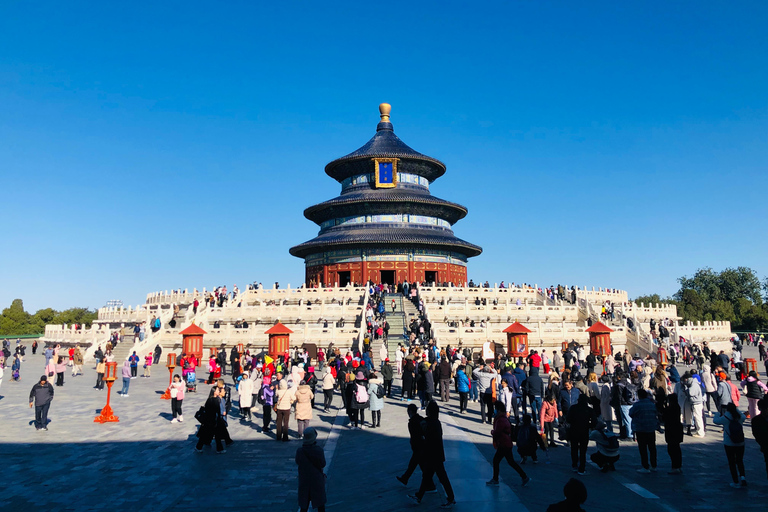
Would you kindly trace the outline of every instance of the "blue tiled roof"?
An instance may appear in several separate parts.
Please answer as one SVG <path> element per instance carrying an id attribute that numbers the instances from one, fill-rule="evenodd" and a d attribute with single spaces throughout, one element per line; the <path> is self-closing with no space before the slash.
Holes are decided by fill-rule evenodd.
<path id="1" fill-rule="evenodd" d="M 429 247 L 457 252 L 469 256 L 476 256 L 482 253 L 482 248 L 453 236 L 449 230 L 435 230 L 427 228 L 409 228 L 375 227 L 368 226 L 359 228 L 344 230 L 333 230 L 323 233 L 311 240 L 291 248 L 289 253 L 294 256 L 301 257 L 320 252 L 353 247 L 382 245 L 391 246 L 396 245 Z"/>
<path id="2" fill-rule="evenodd" d="M 393 189 L 374 189 L 345 194 L 308 208 L 303 212 L 306 218 L 318 224 L 332 218 L 369 214 L 404 213 L 432 216 L 444 219 L 452 224 L 466 216 L 468 210 L 464 206 L 432 196 L 428 192 L 420 193 L 411 190 Z"/>
<path id="3" fill-rule="evenodd" d="M 371 158 L 378 157 L 400 158 L 399 171 L 404 172 L 410 172 L 421 175 L 432 181 L 443 175 L 446 169 L 445 165 L 438 160 L 420 153 L 412 149 L 394 134 L 391 122 L 380 122 L 377 127 L 377 132 L 364 146 L 349 154 L 327 164 L 325 170 L 328 175 L 340 181 L 350 176 L 373 171 Z"/>

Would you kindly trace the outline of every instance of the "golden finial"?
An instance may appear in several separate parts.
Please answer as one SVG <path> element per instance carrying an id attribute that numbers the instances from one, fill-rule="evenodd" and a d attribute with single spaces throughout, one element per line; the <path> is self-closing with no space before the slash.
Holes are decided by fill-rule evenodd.
<path id="1" fill-rule="evenodd" d="M 387 103 L 382 103 L 379 105 L 379 109 L 381 118 L 381 122 L 390 122 L 390 117 L 391 105 Z"/>

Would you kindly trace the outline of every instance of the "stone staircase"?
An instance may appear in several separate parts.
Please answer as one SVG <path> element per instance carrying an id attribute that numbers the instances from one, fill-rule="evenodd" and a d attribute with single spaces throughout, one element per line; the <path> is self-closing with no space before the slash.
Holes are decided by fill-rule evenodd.
<path id="1" fill-rule="evenodd" d="M 386 318 L 390 326 L 388 342 L 386 345 L 388 357 L 394 363 L 397 349 L 398 343 L 404 342 L 407 325 L 407 321 L 403 309 L 403 298 L 401 294 L 385 294 L 383 298 L 385 306 L 386 314 Z M 378 368 L 381 362 L 378 360 L 381 346 L 383 340 L 376 346 L 374 346 L 373 354 L 374 364 Z M 391 303 L 394 298 L 396 306 L 394 313 L 392 312 Z"/>
<path id="2" fill-rule="evenodd" d="M 118 363 L 118 367 L 121 368 L 123 363 L 131 354 L 134 349 L 133 337 L 133 333 L 129 334 L 131 335 L 126 335 L 124 341 L 117 344 L 117 346 L 113 348 L 114 361 Z"/>

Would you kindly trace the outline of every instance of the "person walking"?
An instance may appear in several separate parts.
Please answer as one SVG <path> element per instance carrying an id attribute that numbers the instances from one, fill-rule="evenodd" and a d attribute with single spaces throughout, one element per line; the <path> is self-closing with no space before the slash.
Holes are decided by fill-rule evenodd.
<path id="1" fill-rule="evenodd" d="M 495 486 L 499 485 L 500 461 L 505 458 L 508 463 L 518 474 L 521 477 L 523 486 L 527 485 L 531 480 L 524 471 L 517 463 L 514 458 L 513 451 L 512 426 L 503 402 L 497 401 L 494 406 L 496 413 L 491 433 L 493 441 L 493 446 L 497 449 L 492 462 L 493 470 L 493 478 L 485 483 L 491 486 Z"/>
<path id="2" fill-rule="evenodd" d="M 35 425 L 37 431 L 42 430 L 47 431 L 48 415 L 50 404 L 54 396 L 54 391 L 53 386 L 49 383 L 46 375 L 42 375 L 37 383 L 31 389 L 29 397 L 29 405 L 31 409 L 34 405 L 35 411 Z"/>
<path id="3" fill-rule="evenodd" d="M 67 365 L 65 360 L 63 356 L 58 356 L 57 361 L 55 365 L 56 381 L 56 386 L 62 387 L 64 384 L 64 374 L 66 371 Z"/>
<path id="4" fill-rule="evenodd" d="M 371 415 L 371 428 L 381 428 L 381 411 L 383 411 L 385 391 L 383 382 L 376 374 L 371 374 L 369 379 L 368 388 L 369 399 Z"/>
<path id="5" fill-rule="evenodd" d="M 288 427 L 290 416 L 291 407 L 294 400 L 294 395 L 289 392 L 286 380 L 280 380 L 278 389 L 275 395 L 275 402 L 274 409 L 276 413 L 276 441 L 289 442 L 288 431 Z"/>
<path id="6" fill-rule="evenodd" d="M 162 349 L 159 344 L 157 344 L 154 350 L 153 355 L 153 365 L 157 365 L 159 362 L 160 357 L 162 353 Z"/>
<path id="7" fill-rule="evenodd" d="M 633 404 L 629 412 L 631 419 L 632 428 L 636 437 L 640 454 L 642 468 L 636 470 L 641 473 L 648 473 L 656 471 L 657 461 L 657 454 L 655 438 L 655 432 L 658 427 L 658 423 L 656 407 L 653 401 L 649 396 L 645 389 L 638 389 L 638 401 Z M 650 468 L 649 465 L 649 453 L 650 455 Z"/>
<path id="8" fill-rule="evenodd" d="M 119 393 L 124 397 L 129 397 L 128 392 L 130 384 L 131 376 L 131 371 L 130 362 L 126 360 L 123 365 L 121 374 L 123 383 L 122 391 Z"/>
<path id="9" fill-rule="evenodd" d="M 408 426 L 412 455 L 410 459 L 405 473 L 401 476 L 395 478 L 402 484 L 406 486 L 416 467 L 420 467 L 423 475 L 426 472 L 424 466 L 424 426 L 425 418 L 418 414 L 419 410 L 418 406 L 412 403 L 407 406 L 407 413 L 409 417 Z M 432 479 L 426 492 L 432 492 L 437 490 Z"/>
<path id="10" fill-rule="evenodd" d="M 184 393 L 185 385 L 180 376 L 178 374 L 173 377 L 172 384 L 168 387 L 168 391 L 171 397 L 172 423 L 183 422 L 182 408 L 182 404 L 184 397 Z"/>
<path id="11" fill-rule="evenodd" d="M 302 381 L 298 387 L 295 396 L 296 405 L 295 407 L 297 424 L 298 438 L 303 438 L 304 432 L 309 426 L 312 416 L 312 401 L 314 394 L 312 390 L 306 381 Z"/>
<path id="12" fill-rule="evenodd" d="M 195 451 L 200 453 L 204 445 L 210 445 L 211 441 L 215 439 L 217 453 L 222 454 L 226 452 L 222 442 L 223 438 L 220 426 L 222 419 L 221 411 L 222 407 L 221 398 L 222 392 L 222 388 L 215 386 L 205 404 L 201 425 L 197 433 L 198 441 L 195 447 Z"/>
<path id="13" fill-rule="evenodd" d="M 72 374 L 73 377 L 79 374 L 82 375 L 83 355 L 78 344 L 75 348 L 73 354 L 72 359 L 73 363 Z"/>
<path id="14" fill-rule="evenodd" d="M 662 418 L 664 425 L 664 431 L 665 441 L 667 445 L 667 451 L 671 461 L 671 470 L 668 474 L 682 474 L 682 452 L 680 446 L 684 438 L 684 430 L 681 418 L 681 410 L 679 404 L 677 395 L 673 393 L 667 396 L 666 406 L 663 410 L 662 414 Z"/>
<path id="15" fill-rule="evenodd" d="M 569 438 L 571 445 L 571 457 L 572 469 L 580 475 L 586 475 L 586 454 L 589 441 L 589 437 L 590 429 L 596 425 L 596 416 L 589 406 L 589 400 L 587 396 L 582 394 L 578 398 L 576 405 L 571 406 L 567 413 L 566 418 L 569 425 Z"/>
<path id="16" fill-rule="evenodd" d="M 317 432 L 313 427 L 309 427 L 304 430 L 303 445 L 296 450 L 295 461 L 298 467 L 298 501 L 301 512 L 307 512 L 311 503 L 312 507 L 318 512 L 325 512 L 326 496 L 326 476 L 323 471 L 326 464 L 323 449 L 317 445 Z"/>
<path id="17" fill-rule="evenodd" d="M 746 378 L 741 381 L 741 386 L 745 393 L 748 400 L 748 414 L 747 418 L 754 418 L 758 413 L 757 403 L 761 399 L 768 393 L 768 388 L 763 382 L 759 380 L 757 373 L 753 370 L 751 370 Z"/>
<path id="18" fill-rule="evenodd" d="M 740 412 L 734 403 L 730 402 L 724 408 L 724 413 L 715 416 L 714 423 L 723 426 L 723 442 L 733 482 L 730 484 L 732 488 L 747 487 L 747 484 L 743 459 L 745 448 L 745 439 L 742 425 L 746 419 L 744 414 Z"/>
<path id="19" fill-rule="evenodd" d="M 421 503 L 422 498 L 429 488 L 434 474 L 437 476 L 447 496 L 447 500 L 440 508 L 450 508 L 456 503 L 454 493 L 444 466 L 445 458 L 442 429 L 439 419 L 439 407 L 435 401 L 430 401 L 426 410 L 426 419 L 424 423 L 424 470 L 420 487 L 416 494 L 408 496 L 417 503 Z"/>

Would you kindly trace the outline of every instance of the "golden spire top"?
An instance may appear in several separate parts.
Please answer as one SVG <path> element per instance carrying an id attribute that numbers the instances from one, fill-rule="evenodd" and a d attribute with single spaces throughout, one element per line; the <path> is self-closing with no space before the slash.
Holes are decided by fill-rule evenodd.
<path id="1" fill-rule="evenodd" d="M 380 115 L 381 119 L 381 122 L 390 122 L 390 117 L 391 105 L 387 103 L 381 103 L 379 106 Z"/>

